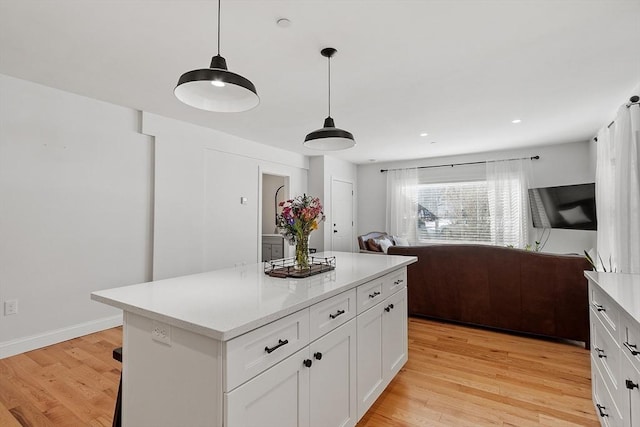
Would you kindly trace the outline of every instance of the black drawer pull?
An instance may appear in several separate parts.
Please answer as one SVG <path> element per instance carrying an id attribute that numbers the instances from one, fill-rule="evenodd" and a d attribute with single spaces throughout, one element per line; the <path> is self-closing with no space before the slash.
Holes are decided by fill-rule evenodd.
<path id="1" fill-rule="evenodd" d="M 312 360 L 308 359 L 306 359 L 303 361 L 303 365 L 308 368 L 312 366 Z"/>
<path id="2" fill-rule="evenodd" d="M 625 381 L 625 385 L 627 389 L 632 390 L 635 388 L 639 388 L 639 386 L 637 383 L 633 383 L 633 381 L 629 379 L 626 379 Z"/>
<path id="3" fill-rule="evenodd" d="M 640 353 L 637 349 L 637 347 L 635 344 L 631 344 L 625 341 L 623 344 L 629 350 L 633 356 L 640 354 Z"/>
<path id="4" fill-rule="evenodd" d="M 314 353 L 314 358 L 318 360 L 321 360 L 322 358 L 322 354 L 321 352 L 318 352 Z"/>
<path id="5" fill-rule="evenodd" d="M 393 283 L 395 284 L 393 285 L 397 285 L 403 283 L 404 280 L 403 279 L 399 279 Z"/>
<path id="6" fill-rule="evenodd" d="M 595 303 L 593 303 L 594 306 L 598 312 L 605 311 L 607 310 L 603 307 L 603 305 Z"/>
<path id="7" fill-rule="evenodd" d="M 394 308 L 394 305 L 393 304 L 389 304 L 384 310 L 387 312 L 391 312 L 389 311 Z"/>
<path id="8" fill-rule="evenodd" d="M 345 313 L 345 310 L 339 310 L 335 313 L 337 314 L 331 314 L 328 316 L 332 319 L 334 319 L 341 315 Z"/>
<path id="9" fill-rule="evenodd" d="M 265 347 L 265 352 L 269 354 L 276 350 L 277 349 L 287 344 L 288 344 L 288 340 L 280 340 L 279 338 L 278 343 L 278 344 L 270 348 L 269 347 Z"/>
<path id="10" fill-rule="evenodd" d="M 378 292 L 380 291 L 376 291 L 372 294 L 369 294 L 369 298 L 374 298 L 382 293 Z"/>
<path id="11" fill-rule="evenodd" d="M 600 358 L 606 358 L 606 356 L 604 350 L 597 347 L 594 347 L 595 351 L 597 352 L 597 356 Z"/>
<path id="12" fill-rule="evenodd" d="M 606 407 L 603 406 L 599 404 L 596 404 L 596 406 L 599 412 L 599 415 L 602 417 L 608 417 L 608 415 L 605 411 Z"/>

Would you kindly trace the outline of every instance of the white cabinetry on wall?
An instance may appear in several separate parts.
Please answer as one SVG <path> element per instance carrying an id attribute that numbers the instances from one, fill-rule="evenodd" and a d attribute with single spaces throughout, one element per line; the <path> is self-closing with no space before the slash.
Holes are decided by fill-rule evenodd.
<path id="1" fill-rule="evenodd" d="M 594 404 L 602 426 L 616 426 L 625 427 L 640 426 L 640 323 L 637 318 L 640 313 L 640 276 L 636 277 L 634 282 L 634 275 L 587 272 L 586 275 L 589 280 L 589 291 L 591 335 L 592 390 Z"/>

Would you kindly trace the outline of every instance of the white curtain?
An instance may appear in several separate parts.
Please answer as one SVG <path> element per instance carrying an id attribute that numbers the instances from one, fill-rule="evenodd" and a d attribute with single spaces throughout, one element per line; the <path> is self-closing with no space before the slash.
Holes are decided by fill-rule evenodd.
<path id="1" fill-rule="evenodd" d="M 516 160 L 495 161 L 487 162 L 486 166 L 487 184 L 487 191 L 491 224 L 492 244 L 502 246 L 512 245 L 517 248 L 525 248 L 529 243 L 529 220 L 528 185 L 531 159 L 518 159 Z"/>
<path id="2" fill-rule="evenodd" d="M 619 110 L 611 128 L 604 128 L 598 133 L 596 183 L 596 201 L 598 221 L 597 244 L 598 269 L 623 273 L 640 273 L 640 123 L 640 108 L 637 104 L 629 107 L 623 105 Z"/>
<path id="3" fill-rule="evenodd" d="M 389 170 L 387 173 L 387 198 L 386 221 L 386 232 L 394 236 L 399 236 L 408 239 L 411 244 L 416 244 L 417 214 L 417 187 L 418 181 L 417 168 L 407 169 Z"/>

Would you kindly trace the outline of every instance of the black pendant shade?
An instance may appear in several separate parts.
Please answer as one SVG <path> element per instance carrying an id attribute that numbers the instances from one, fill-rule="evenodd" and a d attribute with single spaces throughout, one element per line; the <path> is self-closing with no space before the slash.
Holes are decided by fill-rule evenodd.
<path id="1" fill-rule="evenodd" d="M 325 119 L 323 128 L 314 131 L 308 134 L 305 138 L 303 145 L 309 148 L 318 150 L 333 151 L 347 149 L 356 145 L 353 135 L 349 132 L 335 127 L 334 121 L 331 115 L 331 108 L 330 61 L 331 57 L 337 52 L 335 48 L 325 48 L 321 50 L 321 55 L 329 59 L 329 69 L 328 77 L 329 86 L 328 95 L 329 116 Z"/>
<path id="2" fill-rule="evenodd" d="M 174 91 L 175 96 L 184 103 L 193 107 L 207 111 L 222 112 L 239 112 L 248 110 L 257 106 L 260 101 L 255 87 L 251 81 L 238 74 L 228 71 L 226 61 L 220 54 L 220 0 L 218 0 L 218 54 L 212 58 L 209 68 L 193 70 L 185 73 L 181 76 Z"/>
<path id="3" fill-rule="evenodd" d="M 326 117 L 323 128 L 313 131 L 306 136 L 303 145 L 318 150 L 340 150 L 350 148 L 356 145 L 353 135 L 349 132 L 335 127 L 333 119 L 330 117 Z"/>
<path id="4" fill-rule="evenodd" d="M 252 82 L 242 76 L 227 70 L 226 62 L 224 58 L 218 55 L 212 58 L 210 68 L 194 70 L 184 73 L 180 78 L 174 92 L 175 96 L 184 103 L 193 107 L 208 111 L 225 112 L 240 112 L 255 108 L 259 103 L 259 98 Z"/>

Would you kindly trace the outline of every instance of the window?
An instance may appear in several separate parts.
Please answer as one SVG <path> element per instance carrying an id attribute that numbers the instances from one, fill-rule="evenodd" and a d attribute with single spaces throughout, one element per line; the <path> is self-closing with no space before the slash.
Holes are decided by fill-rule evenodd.
<path id="1" fill-rule="evenodd" d="M 460 182 L 425 184 L 418 184 L 417 189 L 417 233 L 418 241 L 423 243 L 438 241 L 483 242 L 490 243 L 492 239 L 491 234 L 491 223 L 486 181 L 470 181 L 468 182 Z"/>

